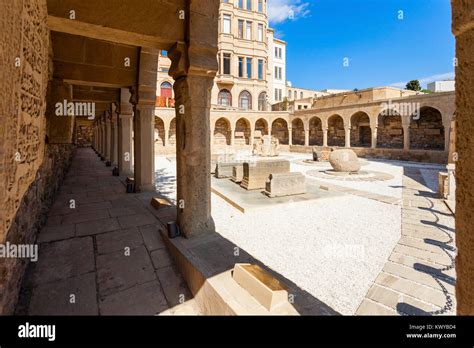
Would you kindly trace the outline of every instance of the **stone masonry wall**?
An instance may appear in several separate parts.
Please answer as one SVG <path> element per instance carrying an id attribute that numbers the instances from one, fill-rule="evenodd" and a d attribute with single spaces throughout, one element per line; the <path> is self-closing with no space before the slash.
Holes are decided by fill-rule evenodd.
<path id="1" fill-rule="evenodd" d="M 7 234 L 6 241 L 12 244 L 34 244 L 38 233 L 41 227 L 45 224 L 49 210 L 54 200 L 54 198 L 70 165 L 75 147 L 70 144 L 55 144 L 46 146 L 44 160 L 36 174 L 36 179 L 28 188 L 25 194 L 20 201 L 19 208 L 15 217 Z M 13 314 L 17 301 L 23 275 L 29 260 L 23 259 L 7 258 L 0 261 L 0 315 L 8 315 Z"/>

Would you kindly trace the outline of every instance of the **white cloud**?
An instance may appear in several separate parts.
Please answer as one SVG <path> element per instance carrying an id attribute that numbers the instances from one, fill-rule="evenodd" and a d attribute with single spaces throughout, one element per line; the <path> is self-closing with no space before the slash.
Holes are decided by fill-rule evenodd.
<path id="1" fill-rule="evenodd" d="M 418 79 L 420 83 L 420 85 L 425 85 L 434 81 L 447 80 L 452 80 L 456 77 L 455 76 L 454 72 L 450 72 L 448 73 L 438 74 L 426 77 L 420 78 Z M 400 88 L 405 88 L 408 81 L 404 81 L 406 82 L 399 82 L 391 84 L 390 85 L 390 86 Z"/>
<path id="2" fill-rule="evenodd" d="M 278 24 L 283 22 L 287 20 L 296 20 L 300 18 L 303 18 L 309 15 L 310 11 L 308 8 L 309 6 L 309 2 L 303 2 L 300 0 L 268 0 L 268 12 L 269 20 L 271 24 Z"/>

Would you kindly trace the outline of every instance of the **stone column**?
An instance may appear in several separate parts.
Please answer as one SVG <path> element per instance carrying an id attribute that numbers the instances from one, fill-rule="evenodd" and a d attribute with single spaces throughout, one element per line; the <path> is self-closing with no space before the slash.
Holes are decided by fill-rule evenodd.
<path id="1" fill-rule="evenodd" d="M 323 128 L 323 147 L 327 147 L 328 145 L 328 128 Z"/>
<path id="2" fill-rule="evenodd" d="M 253 148 L 254 140 L 255 129 L 254 126 L 253 127 L 251 122 L 250 133 L 249 145 Z"/>
<path id="3" fill-rule="evenodd" d="M 444 131 L 444 151 L 449 152 L 450 146 L 450 142 L 451 142 L 450 138 L 451 134 L 451 122 L 448 120 L 447 122 L 443 123 Z"/>
<path id="4" fill-rule="evenodd" d="M 377 148 L 377 132 L 378 128 L 377 126 L 373 126 L 372 128 L 371 126 L 372 135 L 371 148 L 373 149 Z"/>
<path id="5" fill-rule="evenodd" d="M 408 151 L 410 148 L 409 125 L 405 124 L 403 124 L 402 127 L 403 127 L 404 145 L 403 149 L 404 151 Z"/>
<path id="6" fill-rule="evenodd" d="M 106 129 L 105 124 L 104 117 L 102 117 L 101 122 L 101 155 L 104 160 L 106 156 Z"/>
<path id="7" fill-rule="evenodd" d="M 352 127 L 348 126 L 344 128 L 345 130 L 345 146 L 346 148 L 350 148 L 351 146 L 350 136 L 351 134 L 351 128 Z"/>
<path id="8" fill-rule="evenodd" d="M 117 108 L 114 103 L 112 115 L 112 143 L 111 147 L 112 151 L 111 161 L 113 166 L 117 166 L 118 164 L 118 108 Z"/>
<path id="9" fill-rule="evenodd" d="M 106 134 L 106 151 L 105 156 L 107 161 L 111 161 L 112 149 L 111 150 L 112 143 L 112 132 L 111 115 L 109 111 L 108 113 L 107 111 L 105 120 Z"/>
<path id="10" fill-rule="evenodd" d="M 215 128 L 213 125 L 210 129 L 210 143 L 211 149 L 212 151 L 212 146 L 214 146 L 214 134 Z"/>
<path id="11" fill-rule="evenodd" d="M 474 57 L 472 53 L 474 48 L 474 1 L 452 0 L 453 32 L 456 38 L 456 56 L 457 60 L 456 73 L 456 141 L 455 145 L 458 157 L 456 164 L 456 245 L 457 249 L 456 264 L 456 293 L 457 315 L 474 315 L 474 238 L 473 234 L 474 218 L 472 211 L 474 204 L 474 184 L 473 180 L 474 164 L 474 136 L 474 117 L 474 104 L 471 99 L 474 94 Z"/>
<path id="12" fill-rule="evenodd" d="M 169 136 L 170 126 L 165 124 L 164 132 L 166 133 L 164 133 L 163 146 L 166 147 L 167 147 L 169 142 Z"/>
<path id="13" fill-rule="evenodd" d="M 235 127 L 231 127 L 231 146 L 234 146 L 235 142 Z"/>
<path id="14" fill-rule="evenodd" d="M 292 140 L 292 127 L 290 127 L 288 128 L 289 138 L 289 145 L 291 146 L 293 145 Z"/>
<path id="15" fill-rule="evenodd" d="M 118 110 L 118 167 L 120 175 L 129 176 L 133 174 L 132 171 L 132 121 L 133 111 L 132 106 L 129 102 L 131 95 L 128 89 L 122 88 L 121 91 L 120 104 Z"/>
<path id="16" fill-rule="evenodd" d="M 305 129 L 305 146 L 309 146 L 309 131 L 310 133 L 309 129 Z"/>
<path id="17" fill-rule="evenodd" d="M 151 191 L 155 190 L 154 173 L 154 117 L 155 105 L 143 104 L 136 104 L 134 108 L 134 120 L 133 124 L 134 134 L 134 167 L 135 189 L 138 191 Z"/>
<path id="18" fill-rule="evenodd" d="M 211 170 L 211 157 L 210 114 L 211 92 L 217 67 L 214 50 L 209 50 L 207 59 L 195 57 L 195 64 L 204 64 L 204 66 L 189 66 L 189 57 L 186 53 L 189 48 L 183 44 L 177 44 L 168 52 L 173 64 L 169 73 L 175 78 L 174 88 L 176 100 L 176 126 L 177 188 L 178 212 L 178 224 L 184 236 L 188 238 L 208 233 L 215 232 L 215 226 L 211 214 L 211 178 L 209 174 Z M 217 31 L 213 34 L 217 35 Z"/>

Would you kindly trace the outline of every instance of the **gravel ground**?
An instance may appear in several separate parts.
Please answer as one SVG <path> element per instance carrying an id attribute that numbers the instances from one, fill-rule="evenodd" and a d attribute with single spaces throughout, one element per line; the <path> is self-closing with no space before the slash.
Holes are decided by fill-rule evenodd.
<path id="1" fill-rule="evenodd" d="M 354 314 L 375 279 L 380 272 L 400 237 L 401 229 L 401 213 L 400 206 L 387 204 L 357 196 L 347 195 L 328 198 L 318 201 L 292 203 L 282 206 L 265 208 L 243 214 L 217 196 L 212 194 L 212 211 L 218 232 L 223 236 L 242 248 L 274 270 L 295 283 L 300 287 L 341 313 L 348 315 Z M 334 184 L 395 197 L 401 197 L 403 163 L 395 162 L 370 161 L 363 169 L 386 172 L 394 176 L 392 180 L 380 182 L 346 182 L 338 180 L 326 180 Z M 157 156 L 155 161 L 157 170 L 157 187 L 163 189 L 169 198 L 175 199 L 175 163 L 172 158 Z M 305 171 L 324 168 L 298 164 L 293 161 L 291 165 L 291 171 Z M 429 182 L 429 186 L 433 187 L 436 174 L 432 169 L 421 169 L 422 174 Z M 292 154 L 288 158 L 301 159 L 310 158 L 309 154 Z M 416 167 L 426 168 L 417 164 Z"/>

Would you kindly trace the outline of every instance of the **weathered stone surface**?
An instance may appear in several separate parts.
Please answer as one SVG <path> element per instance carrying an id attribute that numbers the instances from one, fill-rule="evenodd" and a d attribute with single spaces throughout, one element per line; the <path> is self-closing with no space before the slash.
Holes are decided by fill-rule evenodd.
<path id="1" fill-rule="evenodd" d="M 338 150 L 332 151 L 329 157 L 329 161 L 331 165 L 336 172 L 356 172 L 360 170 L 360 164 L 357 156 L 353 150 L 347 149 L 342 149 Z"/>
<path id="2" fill-rule="evenodd" d="M 244 163 L 243 167 L 244 169 L 244 174 L 241 185 L 244 188 L 248 190 L 261 189 L 265 188 L 266 182 L 270 174 L 285 173 L 289 173 L 290 169 L 290 162 L 286 160 L 269 160 L 267 161 L 260 161 L 253 163 Z"/>
<path id="3" fill-rule="evenodd" d="M 231 180 L 234 182 L 239 183 L 242 181 L 243 177 L 243 165 L 233 166 L 233 171 Z"/>
<path id="4" fill-rule="evenodd" d="M 279 155 L 279 142 L 278 138 L 268 135 L 266 135 L 261 138 L 256 140 L 254 144 L 252 154 L 257 155 L 264 157 L 274 157 Z"/>
<path id="5" fill-rule="evenodd" d="M 294 195 L 302 194 L 306 193 L 306 178 L 302 173 L 298 172 L 291 173 L 282 173 L 270 174 L 268 179 L 266 183 L 265 194 L 270 197 L 274 197 Z"/>
<path id="6" fill-rule="evenodd" d="M 215 172 L 215 176 L 218 178 L 228 178 L 233 176 L 233 167 L 240 166 L 244 165 L 240 162 L 218 162 L 216 165 Z"/>

